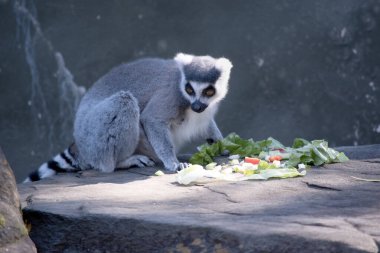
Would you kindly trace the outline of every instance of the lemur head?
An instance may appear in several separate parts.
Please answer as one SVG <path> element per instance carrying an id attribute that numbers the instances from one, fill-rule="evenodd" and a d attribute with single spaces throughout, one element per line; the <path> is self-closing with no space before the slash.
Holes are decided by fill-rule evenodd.
<path id="1" fill-rule="evenodd" d="M 191 104 L 191 108 L 194 112 L 201 113 L 208 107 L 218 103 L 226 96 L 228 89 L 228 83 L 232 66 L 231 62 L 225 58 L 216 59 L 209 56 L 197 56 L 180 53 L 175 56 L 174 60 L 181 66 L 183 73 L 181 84 L 181 91 L 185 98 L 189 100 Z"/>

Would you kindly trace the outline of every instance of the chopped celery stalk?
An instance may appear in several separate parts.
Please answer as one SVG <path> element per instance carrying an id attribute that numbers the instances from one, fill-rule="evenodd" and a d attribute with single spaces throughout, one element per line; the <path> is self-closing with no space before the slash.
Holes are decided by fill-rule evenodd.
<path id="1" fill-rule="evenodd" d="M 157 176 L 162 176 L 166 174 L 160 170 L 159 170 L 155 172 L 156 177 Z"/>
<path id="2" fill-rule="evenodd" d="M 206 170 L 210 170 L 214 169 L 217 165 L 217 163 L 216 162 L 212 162 L 212 163 L 207 164 L 205 167 Z"/>

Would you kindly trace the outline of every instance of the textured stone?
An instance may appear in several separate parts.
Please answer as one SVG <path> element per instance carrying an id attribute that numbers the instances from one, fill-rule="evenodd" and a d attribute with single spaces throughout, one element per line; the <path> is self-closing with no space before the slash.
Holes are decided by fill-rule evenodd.
<path id="1" fill-rule="evenodd" d="M 37 252 L 33 242 L 29 238 L 27 229 L 24 224 L 20 210 L 20 203 L 14 175 L 0 147 L 0 253 L 7 252 L 28 253 Z"/>
<path id="2" fill-rule="evenodd" d="M 380 243 L 380 192 L 379 183 L 362 181 L 352 178 L 380 178 L 380 158 L 328 165 L 310 169 L 305 177 L 282 180 L 232 182 L 214 182 L 201 185 L 181 186 L 176 183 L 175 175 L 153 176 L 156 168 L 134 169 L 107 174 L 89 171 L 78 174 L 59 175 L 39 182 L 19 185 L 25 216 L 32 224 L 31 236 L 40 252 L 378 252 Z"/>
<path id="3" fill-rule="evenodd" d="M 368 159 L 379 158 L 380 156 L 380 144 L 375 144 L 371 145 L 352 146 L 348 146 L 338 147 L 337 150 L 338 150 L 345 153 L 351 159 L 355 159 L 359 160 Z"/>

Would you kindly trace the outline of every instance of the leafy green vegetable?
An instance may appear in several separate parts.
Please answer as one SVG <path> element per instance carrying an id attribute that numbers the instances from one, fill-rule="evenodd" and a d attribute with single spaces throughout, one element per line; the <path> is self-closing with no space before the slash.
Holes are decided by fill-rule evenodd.
<path id="1" fill-rule="evenodd" d="M 256 142 L 251 139 L 246 140 L 241 138 L 235 133 L 231 133 L 225 138 L 211 145 L 205 144 L 199 147 L 199 152 L 196 153 L 191 157 L 190 162 L 194 164 L 200 164 L 205 165 L 212 162 L 215 156 L 220 156 L 226 149 L 232 155 L 238 154 L 243 157 L 250 156 L 258 156 L 262 150 L 269 150 L 270 147 L 277 148 L 282 148 L 283 146 L 281 143 L 271 137 L 266 140 Z"/>
<path id="2" fill-rule="evenodd" d="M 269 137 L 266 141 L 267 145 L 262 147 L 266 148 L 267 147 L 273 149 L 281 149 L 285 148 L 285 146 L 275 139 L 271 137 Z"/>
<path id="3" fill-rule="evenodd" d="M 292 151 L 288 161 L 286 163 L 287 166 L 295 166 L 301 163 L 311 165 L 316 165 L 318 166 L 327 163 L 344 162 L 349 160 L 345 154 L 328 147 L 328 143 L 323 140 L 317 140 L 310 142 L 303 142 L 304 146 L 296 145 L 292 146 L 299 146 L 299 148 L 294 148 Z M 295 141 L 295 144 L 301 142 Z"/>
<path id="4" fill-rule="evenodd" d="M 258 165 L 258 169 L 263 170 L 270 168 L 268 167 L 270 166 L 268 162 L 261 160 Z"/>
<path id="5" fill-rule="evenodd" d="M 254 179 L 259 179 L 266 180 L 270 178 L 290 178 L 300 176 L 304 176 L 306 173 L 306 171 L 299 172 L 297 169 L 293 168 L 283 168 L 279 169 L 262 170 L 259 174 L 254 174 L 250 176 L 246 176 L 247 180 Z"/>
<path id="6" fill-rule="evenodd" d="M 201 150 L 193 155 L 190 159 L 190 163 L 194 164 L 198 164 L 205 165 L 213 162 L 213 157 L 215 156 L 211 156 L 207 153 L 206 149 L 201 149 Z"/>
<path id="7" fill-rule="evenodd" d="M 252 139 L 243 139 L 233 132 L 225 138 L 211 145 L 205 144 L 199 147 L 199 151 L 191 157 L 190 162 L 194 164 L 178 173 L 177 180 L 180 184 L 187 184 L 204 180 L 208 178 L 220 180 L 234 181 L 249 180 L 265 180 L 269 178 L 288 178 L 306 175 L 306 170 L 298 171 L 297 166 L 301 164 L 303 168 L 313 165 L 321 165 L 326 163 L 343 162 L 349 160 L 344 154 L 328 147 L 328 143 L 323 140 L 315 140 L 310 142 L 304 139 L 296 138 L 293 143 L 292 147 L 286 147 L 274 138 L 270 137 L 268 139 L 254 142 Z M 226 149 L 232 155 L 238 155 L 241 157 L 258 157 L 262 160 L 256 165 L 249 163 L 240 162 L 236 159 L 231 160 L 228 164 L 217 165 L 213 160 L 216 156 L 220 156 Z M 269 157 L 281 156 L 282 160 L 276 164 L 267 162 Z M 205 169 L 198 164 L 204 165 L 208 164 Z"/>
<path id="8" fill-rule="evenodd" d="M 342 152 L 340 152 L 334 160 L 333 162 L 344 162 L 349 160 L 349 158 Z"/>
<path id="9" fill-rule="evenodd" d="M 188 185 L 195 182 L 201 183 L 205 183 L 209 180 L 218 180 L 233 181 L 256 180 L 266 180 L 270 178 L 290 178 L 294 177 L 303 176 L 306 174 L 306 171 L 299 172 L 296 168 L 283 168 L 263 169 L 256 172 L 255 170 L 249 169 L 243 172 L 238 172 L 224 173 L 217 170 L 205 170 L 202 166 L 196 165 L 191 165 L 191 166 L 180 171 L 177 175 L 177 183 L 184 185 Z"/>
<path id="10" fill-rule="evenodd" d="M 310 143 L 306 140 L 301 138 L 296 138 L 293 143 L 292 149 L 293 148 L 299 148 L 304 146 Z"/>
<path id="11" fill-rule="evenodd" d="M 274 163 L 269 163 L 265 161 L 261 160 L 258 165 L 258 169 L 261 170 L 273 169 L 277 169 L 276 165 L 272 164 Z"/>
<path id="12" fill-rule="evenodd" d="M 264 160 L 266 156 L 280 155 L 284 160 L 288 160 L 285 163 L 286 167 L 295 167 L 301 163 L 308 165 L 321 165 L 326 163 L 343 162 L 350 160 L 344 154 L 328 147 L 328 143 L 323 140 L 315 140 L 310 142 L 301 138 L 296 138 L 293 143 L 293 147 L 286 147 L 274 138 L 270 137 L 268 139 L 255 142 L 251 139 L 243 139 L 235 133 L 232 133 L 225 138 L 211 145 L 205 144 L 200 147 L 198 152 L 193 155 L 190 160 L 190 163 L 205 165 L 214 162 L 214 157 L 219 156 L 227 149 L 231 155 L 239 154 L 242 157 L 258 157 Z"/>

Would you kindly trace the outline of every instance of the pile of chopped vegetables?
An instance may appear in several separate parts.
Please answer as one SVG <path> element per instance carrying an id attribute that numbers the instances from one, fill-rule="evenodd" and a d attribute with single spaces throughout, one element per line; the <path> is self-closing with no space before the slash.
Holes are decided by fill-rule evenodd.
<path id="1" fill-rule="evenodd" d="M 328 163 L 342 162 L 350 160 L 342 153 L 328 147 L 328 143 L 323 140 L 315 140 L 310 142 L 300 138 L 295 139 L 292 147 L 286 147 L 278 141 L 271 137 L 265 140 L 255 142 L 251 139 L 248 140 L 241 138 L 236 134 L 232 133 L 225 138 L 211 145 L 205 144 L 199 147 L 199 151 L 192 156 L 190 160 L 191 165 L 178 173 L 177 178 L 178 183 L 186 185 L 195 182 L 200 182 L 212 179 L 232 181 L 252 180 L 265 180 L 269 178 L 288 178 L 306 175 L 306 168 L 313 165 L 317 166 Z M 229 161 L 222 164 L 218 164 L 214 161 L 215 157 L 220 156 L 227 151 L 230 154 Z"/>

